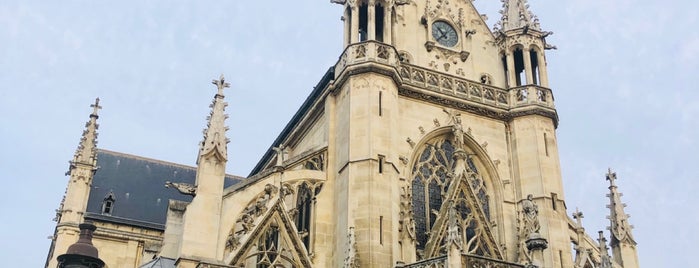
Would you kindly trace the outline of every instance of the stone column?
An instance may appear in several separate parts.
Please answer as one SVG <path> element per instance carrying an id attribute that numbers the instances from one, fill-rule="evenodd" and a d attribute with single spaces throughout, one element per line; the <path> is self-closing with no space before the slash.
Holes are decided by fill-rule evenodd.
<path id="1" fill-rule="evenodd" d="M 537 53 L 538 58 L 538 62 L 540 79 L 540 86 L 549 88 L 547 71 L 546 60 L 543 51 Z"/>
<path id="2" fill-rule="evenodd" d="M 351 15 L 350 10 L 349 8 L 345 8 L 344 15 L 342 19 L 342 20 L 344 24 L 344 37 L 343 35 L 344 41 L 344 46 L 343 48 L 348 46 L 350 44 L 351 32 L 351 23 L 352 19 Z"/>
<path id="3" fill-rule="evenodd" d="M 350 37 L 351 43 L 355 43 L 359 42 L 359 10 L 357 6 L 352 6 L 351 9 L 350 20 L 351 26 L 350 33 Z"/>
<path id="4" fill-rule="evenodd" d="M 523 58 L 525 67 L 526 81 L 525 85 L 535 84 L 533 80 L 533 71 L 531 63 L 531 55 L 529 50 L 527 49 L 522 49 Z"/>
<path id="5" fill-rule="evenodd" d="M 393 44 L 392 35 L 392 14 L 393 10 L 390 6 L 386 6 L 385 8 L 384 15 L 384 26 L 383 39 L 384 43 L 389 44 Z"/>
<path id="6" fill-rule="evenodd" d="M 375 5 L 375 1 L 369 1 L 368 5 L 367 20 L 367 28 L 368 36 L 367 40 L 376 40 L 376 26 Z"/>
<path id="7" fill-rule="evenodd" d="M 515 87 L 517 86 L 516 81 L 516 73 L 513 53 L 509 49 L 506 52 L 507 75 L 508 79 L 508 85 L 510 88 Z"/>

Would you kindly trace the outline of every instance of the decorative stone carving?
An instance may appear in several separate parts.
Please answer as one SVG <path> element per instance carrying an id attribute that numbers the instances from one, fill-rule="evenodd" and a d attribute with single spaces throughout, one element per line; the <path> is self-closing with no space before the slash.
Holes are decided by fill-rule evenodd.
<path id="1" fill-rule="evenodd" d="M 228 235 L 226 242 L 226 250 L 229 251 L 235 250 L 240 244 L 244 236 L 248 234 L 255 226 L 255 221 L 267 211 L 269 206 L 270 201 L 274 195 L 278 193 L 279 191 L 277 187 L 271 184 L 267 184 L 262 192 L 252 199 L 241 213 Z"/>
<path id="2" fill-rule="evenodd" d="M 173 187 L 174 188 L 180 192 L 180 193 L 185 195 L 196 196 L 197 187 L 191 184 L 185 183 L 175 183 L 168 181 L 166 181 L 165 186 L 167 188 Z"/>
<path id="3" fill-rule="evenodd" d="M 412 210 L 412 190 L 410 185 L 407 185 L 401 188 L 400 211 L 399 226 L 399 230 L 402 239 L 408 239 L 413 242 L 415 241 L 415 234 L 416 228 Z"/>
<path id="4" fill-rule="evenodd" d="M 412 148 L 414 148 L 416 144 L 415 143 L 411 138 L 407 138 L 406 141 L 410 146 Z"/>
<path id="5" fill-rule="evenodd" d="M 459 30 L 463 28 L 464 22 L 464 12 L 463 8 L 455 8 L 451 5 L 450 0 L 428 0 L 426 4 L 425 16 L 429 18 L 433 21 L 439 19 L 447 19 L 454 23 Z"/>
<path id="6" fill-rule="evenodd" d="M 305 169 L 321 171 L 325 171 L 325 155 L 323 152 L 312 157 L 306 161 L 305 160 L 304 167 Z"/>
<path id="7" fill-rule="evenodd" d="M 460 250 L 462 249 L 462 239 L 458 222 L 457 210 L 455 205 L 453 201 L 449 202 L 448 219 L 447 236 L 446 240 L 447 242 L 447 246 L 454 245 Z"/>
<path id="8" fill-rule="evenodd" d="M 275 167 L 283 167 L 283 162 L 285 161 L 285 157 L 287 153 L 286 150 L 286 146 L 282 145 L 278 146 L 280 147 L 273 147 L 272 149 L 275 151 L 276 155 L 276 163 Z"/>
<path id="9" fill-rule="evenodd" d="M 357 259 L 358 258 L 356 250 L 356 245 L 354 231 L 354 227 L 350 227 L 347 235 L 348 241 L 346 256 L 344 260 L 343 268 L 360 268 L 359 263 Z"/>

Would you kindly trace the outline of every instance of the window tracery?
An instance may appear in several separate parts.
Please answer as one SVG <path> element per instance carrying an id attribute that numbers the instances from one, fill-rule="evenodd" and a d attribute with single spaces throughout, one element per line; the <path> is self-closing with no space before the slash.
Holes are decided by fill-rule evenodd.
<path id="1" fill-rule="evenodd" d="M 447 194 L 455 176 L 455 153 L 463 153 L 463 150 L 455 147 L 452 141 L 443 138 L 425 144 L 412 169 L 412 207 L 415 225 L 416 247 L 419 256 L 432 238 L 438 234 L 433 231 L 434 225 L 439 219 L 442 206 L 449 203 Z M 464 191 L 453 197 L 461 234 L 461 240 L 466 242 L 464 250 L 475 254 L 484 255 L 491 250 L 480 240 L 483 228 L 479 228 L 478 223 L 475 219 L 473 208 L 469 206 Z M 463 178 L 464 182 L 471 188 L 476 200 L 476 205 L 481 207 L 486 218 L 490 219 L 490 203 L 485 182 L 479 171 L 472 155 L 466 154 L 465 160 L 467 168 Z M 445 241 L 440 241 L 437 245 L 441 245 Z"/>
<path id="2" fill-rule="evenodd" d="M 276 226 L 270 226 L 265 232 L 259 239 L 257 249 L 258 249 L 257 262 L 257 268 L 268 268 L 273 266 L 271 265 L 277 262 L 277 258 L 279 254 L 278 250 L 279 248 L 279 228 Z"/>

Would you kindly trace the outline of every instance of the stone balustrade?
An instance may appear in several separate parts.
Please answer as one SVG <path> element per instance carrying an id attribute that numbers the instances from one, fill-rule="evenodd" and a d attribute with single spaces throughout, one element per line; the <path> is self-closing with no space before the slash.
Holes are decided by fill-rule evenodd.
<path id="1" fill-rule="evenodd" d="M 461 262 L 463 265 L 463 267 L 476 268 L 525 268 L 525 266 L 520 264 L 512 263 L 500 260 L 493 259 L 481 256 L 466 254 L 462 254 L 462 258 Z"/>
<path id="2" fill-rule="evenodd" d="M 400 62 L 398 53 L 394 47 L 377 41 L 366 41 L 348 46 L 343 53 L 335 67 L 336 77 L 340 77 L 345 70 L 352 66 L 360 65 L 369 62 L 381 64 L 396 71 L 403 85 L 407 85 L 445 95 L 486 106 L 506 110 L 535 105 L 553 109 L 554 103 L 553 95 L 550 89 L 535 85 L 529 85 L 506 89 L 493 86 L 410 64 L 404 62 Z"/>
<path id="3" fill-rule="evenodd" d="M 347 47 L 340 57 L 340 59 L 335 67 L 335 74 L 340 74 L 346 67 L 367 62 L 374 62 L 394 67 L 399 64 L 398 54 L 394 47 L 377 41 L 370 40 L 359 43 L 353 44 Z"/>
<path id="4" fill-rule="evenodd" d="M 475 255 L 465 254 L 461 254 L 461 260 L 456 261 L 456 264 L 460 264 L 461 267 L 478 268 L 525 268 L 524 265 L 497 260 Z M 403 268 L 446 268 L 450 262 L 449 258 L 446 255 L 435 258 L 420 261 L 415 263 L 399 266 Z"/>
<path id="5" fill-rule="evenodd" d="M 403 266 L 401 267 L 408 268 L 446 268 L 448 263 L 448 259 L 447 256 L 442 256 L 440 257 L 424 260 L 414 263 Z"/>

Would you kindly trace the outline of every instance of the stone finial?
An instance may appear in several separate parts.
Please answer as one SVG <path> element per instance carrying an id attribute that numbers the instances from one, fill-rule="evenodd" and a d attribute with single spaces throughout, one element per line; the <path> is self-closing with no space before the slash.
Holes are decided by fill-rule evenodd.
<path id="1" fill-rule="evenodd" d="M 622 194 L 618 192 L 616 184 L 617 177 L 616 173 L 609 169 L 605 179 L 610 182 L 610 186 L 608 188 L 611 192 L 606 196 L 610 198 L 610 204 L 606 207 L 610 209 L 610 214 L 608 218 L 610 220 L 610 224 L 609 228 L 612 235 L 611 243 L 612 247 L 622 243 L 625 243 L 636 246 L 636 243 L 632 235 L 632 230 L 633 226 L 630 225 L 628 221 L 629 216 L 623 211 L 627 204 L 622 203 L 620 198 Z"/>
<path id="2" fill-rule="evenodd" d="M 225 88 L 229 88 L 230 87 L 230 83 L 225 82 L 225 79 L 223 74 L 221 74 L 219 80 L 212 80 L 212 84 L 216 85 L 218 89 L 218 93 L 217 94 L 221 96 L 224 96 L 223 91 Z"/>
<path id="3" fill-rule="evenodd" d="M 98 116 L 98 111 L 102 108 L 99 104 L 100 100 L 101 99 L 97 98 L 95 99 L 95 103 L 90 105 L 93 109 L 92 116 Z"/>
<path id="4" fill-rule="evenodd" d="M 576 207 L 576 212 L 572 214 L 573 218 L 577 221 L 578 228 L 582 228 L 582 220 L 584 217 L 582 212 L 577 208 Z"/>
<path id="5" fill-rule="evenodd" d="M 607 242 L 606 238 L 604 236 L 603 231 L 599 231 L 598 234 L 598 240 L 600 256 L 600 267 L 603 268 L 611 268 L 613 267 L 611 258 L 608 251 Z"/>
<path id="6" fill-rule="evenodd" d="M 218 80 L 213 80 L 212 83 L 217 86 L 217 93 L 214 98 L 213 103 L 209 106 L 213 109 L 208 117 L 208 122 L 207 127 L 204 131 L 204 137 L 202 142 L 200 145 L 200 152 L 197 161 L 197 165 L 203 156 L 212 156 L 222 162 L 227 162 L 227 144 L 229 141 L 226 137 L 226 132 L 229 128 L 225 126 L 225 121 L 228 117 L 225 113 L 225 108 L 228 104 L 223 101 L 223 89 L 230 87 L 230 84 L 225 82 L 225 78 L 222 74 Z"/>
<path id="7" fill-rule="evenodd" d="M 615 182 L 617 180 L 616 173 L 612 171 L 611 167 L 610 169 L 609 167 L 608 172 L 606 175 L 606 180 L 610 182 L 610 187 L 616 187 Z"/>
<path id="8" fill-rule="evenodd" d="M 97 147 L 96 149 L 98 135 L 97 131 L 99 126 L 97 123 L 98 116 L 98 112 L 102 107 L 99 105 L 100 99 L 96 97 L 95 103 L 90 105 L 93 110 L 89 117 L 89 121 L 85 125 L 85 129 L 82 134 L 79 144 L 74 155 L 73 159 L 70 163 L 69 169 L 66 175 L 69 175 L 72 170 L 77 167 L 78 164 L 92 166 L 93 169 L 96 169 L 96 159 Z"/>

